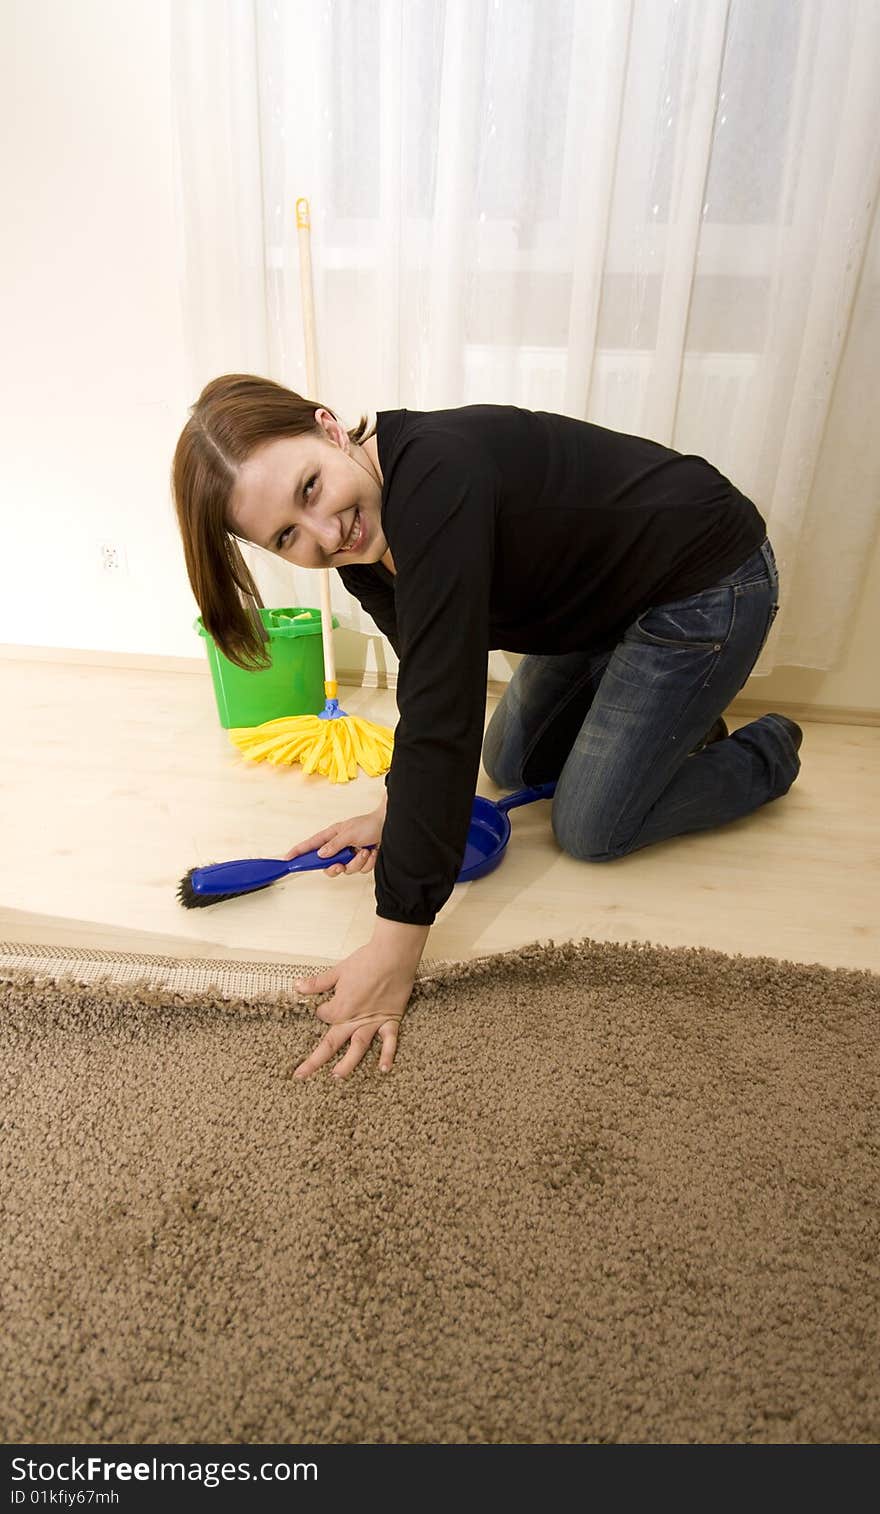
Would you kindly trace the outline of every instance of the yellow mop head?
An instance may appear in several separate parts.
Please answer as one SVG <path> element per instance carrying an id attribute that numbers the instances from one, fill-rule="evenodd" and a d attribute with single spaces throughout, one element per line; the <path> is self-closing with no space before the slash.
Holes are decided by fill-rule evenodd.
<path id="1" fill-rule="evenodd" d="M 268 761 L 271 765 L 292 765 L 300 763 L 306 773 L 316 772 L 336 783 L 342 783 L 357 778 L 359 766 L 370 776 L 379 776 L 390 769 L 394 735 L 389 729 L 341 710 L 335 698 L 329 698 L 322 714 L 279 718 L 254 727 L 229 729 L 228 736 L 247 760 L 254 762 Z"/>

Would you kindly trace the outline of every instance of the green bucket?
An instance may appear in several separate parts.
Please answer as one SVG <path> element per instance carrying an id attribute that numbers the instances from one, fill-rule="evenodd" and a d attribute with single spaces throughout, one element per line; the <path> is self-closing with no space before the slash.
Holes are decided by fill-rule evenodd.
<path id="1" fill-rule="evenodd" d="M 260 609 L 259 613 L 269 636 L 267 649 L 272 665 L 264 670 L 247 671 L 230 662 L 217 647 L 198 616 L 193 628 L 204 638 L 221 726 L 225 729 L 254 726 L 273 719 L 306 714 L 318 714 L 325 706 L 323 650 L 320 609 L 288 608 Z M 339 626 L 334 615 L 331 626 Z"/>

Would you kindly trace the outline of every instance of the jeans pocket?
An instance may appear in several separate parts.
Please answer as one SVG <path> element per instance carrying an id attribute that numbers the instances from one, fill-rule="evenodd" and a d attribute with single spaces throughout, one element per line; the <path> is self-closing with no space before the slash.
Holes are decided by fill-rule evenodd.
<path id="1" fill-rule="evenodd" d="M 730 587 L 716 587 L 681 600 L 652 606 L 636 618 L 632 628 L 638 639 L 660 646 L 718 650 L 730 634 L 733 622 L 734 606 L 734 594 Z"/>

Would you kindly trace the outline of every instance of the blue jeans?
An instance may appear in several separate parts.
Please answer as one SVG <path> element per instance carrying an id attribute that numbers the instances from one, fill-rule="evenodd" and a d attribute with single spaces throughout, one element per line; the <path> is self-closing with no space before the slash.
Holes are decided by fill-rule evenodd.
<path id="1" fill-rule="evenodd" d="M 552 808 L 553 831 L 564 852 L 585 861 L 610 861 L 669 837 L 712 828 L 739 818 L 788 792 L 801 766 L 788 730 L 768 714 L 698 752 L 694 750 L 748 679 L 766 641 L 778 609 L 778 571 L 768 539 L 739 569 L 697 594 L 648 608 L 630 624 L 615 647 L 601 651 L 523 657 L 488 725 L 483 744 L 483 767 L 497 787 L 511 789 L 558 780 Z"/>

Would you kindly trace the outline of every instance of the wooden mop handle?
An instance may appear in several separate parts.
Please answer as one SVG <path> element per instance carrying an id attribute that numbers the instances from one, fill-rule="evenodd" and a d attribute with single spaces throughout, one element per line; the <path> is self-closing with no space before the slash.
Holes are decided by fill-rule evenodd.
<path id="1" fill-rule="evenodd" d="M 316 329 L 310 247 L 310 222 L 309 203 L 307 198 L 299 198 L 296 203 L 296 219 L 299 247 L 301 304 L 302 304 L 308 394 L 313 399 L 318 393 L 318 371 L 316 345 Z"/>
<path id="2" fill-rule="evenodd" d="M 305 346 L 307 385 L 310 399 L 319 393 L 314 302 L 310 245 L 310 215 L 308 198 L 302 197 L 296 201 L 296 221 L 299 246 L 300 284 Z M 325 690 L 328 698 L 335 697 L 337 692 L 334 655 L 332 644 L 332 617 L 329 570 L 321 568 L 321 613 Z"/>

